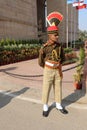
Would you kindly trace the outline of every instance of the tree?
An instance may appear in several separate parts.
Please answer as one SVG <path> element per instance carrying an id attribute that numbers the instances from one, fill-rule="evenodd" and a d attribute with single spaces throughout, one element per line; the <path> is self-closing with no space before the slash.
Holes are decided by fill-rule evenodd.
<path id="1" fill-rule="evenodd" d="M 85 41 L 83 40 L 87 39 L 87 31 L 85 29 L 84 31 L 80 30 L 79 31 L 79 41 Z"/>

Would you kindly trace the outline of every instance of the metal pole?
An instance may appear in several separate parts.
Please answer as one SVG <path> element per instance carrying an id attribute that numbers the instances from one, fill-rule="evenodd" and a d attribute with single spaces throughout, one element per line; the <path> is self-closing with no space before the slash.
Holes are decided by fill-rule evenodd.
<path id="1" fill-rule="evenodd" d="M 72 21 L 73 23 L 72 19 L 72 15 L 73 11 L 71 6 L 71 49 L 72 47 Z"/>
<path id="2" fill-rule="evenodd" d="M 74 49 L 75 47 L 75 39 L 76 27 L 76 21 L 75 23 L 76 19 L 76 14 L 75 16 L 76 13 L 74 8 Z"/>
<path id="3" fill-rule="evenodd" d="M 68 3 L 66 6 L 66 46 L 68 49 Z"/>

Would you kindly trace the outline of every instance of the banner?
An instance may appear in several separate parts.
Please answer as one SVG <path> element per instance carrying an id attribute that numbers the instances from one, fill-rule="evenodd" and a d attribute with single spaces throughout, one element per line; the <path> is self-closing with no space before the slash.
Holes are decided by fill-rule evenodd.
<path id="1" fill-rule="evenodd" d="M 83 4 L 82 6 L 76 6 L 76 8 L 77 10 L 87 8 L 87 4 Z"/>
<path id="2" fill-rule="evenodd" d="M 73 7 L 80 6 L 84 5 L 84 3 L 77 2 L 79 3 L 73 3 Z"/>
<path id="3" fill-rule="evenodd" d="M 84 0 L 73 0 L 74 2 L 73 3 L 73 7 L 80 6 L 84 5 Z"/>
<path id="4" fill-rule="evenodd" d="M 67 4 L 71 4 L 78 3 L 76 4 L 80 3 L 83 3 L 85 1 L 83 0 L 67 0 Z"/>
<path id="5" fill-rule="evenodd" d="M 84 0 L 72 0 L 74 4 L 76 1 L 76 3 L 80 2 L 84 2 Z"/>

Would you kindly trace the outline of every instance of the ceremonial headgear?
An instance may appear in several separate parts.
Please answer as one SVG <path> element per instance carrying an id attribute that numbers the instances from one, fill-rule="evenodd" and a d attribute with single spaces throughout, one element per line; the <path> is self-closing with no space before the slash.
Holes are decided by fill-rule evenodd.
<path id="1" fill-rule="evenodd" d="M 58 32 L 59 28 L 58 27 L 59 23 L 63 20 L 63 15 L 61 13 L 57 12 L 53 12 L 49 14 L 46 18 L 47 22 L 48 22 L 49 26 L 47 29 L 48 34 L 49 34 L 52 33 L 50 34 L 57 32 Z"/>

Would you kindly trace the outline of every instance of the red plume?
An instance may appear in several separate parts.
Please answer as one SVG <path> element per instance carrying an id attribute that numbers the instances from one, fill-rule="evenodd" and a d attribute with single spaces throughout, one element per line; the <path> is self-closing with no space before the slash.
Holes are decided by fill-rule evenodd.
<path id="1" fill-rule="evenodd" d="M 47 21 L 50 26 L 54 26 L 52 25 L 57 26 L 59 25 L 59 24 L 63 19 L 63 15 L 61 13 L 57 12 L 53 12 L 49 14 L 46 18 Z"/>

